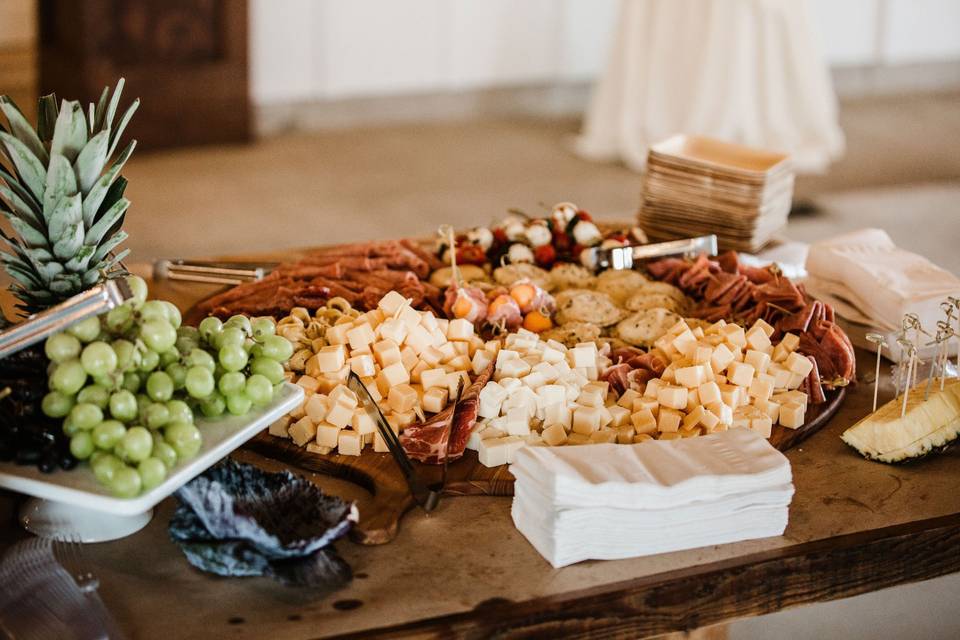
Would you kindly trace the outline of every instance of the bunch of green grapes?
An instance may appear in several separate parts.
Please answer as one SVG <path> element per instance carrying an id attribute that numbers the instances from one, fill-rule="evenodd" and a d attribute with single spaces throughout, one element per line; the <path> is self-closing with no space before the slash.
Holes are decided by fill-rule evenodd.
<path id="1" fill-rule="evenodd" d="M 167 301 L 147 300 L 147 287 L 143 279 L 132 275 L 128 280 L 135 297 L 101 316 L 84 320 L 49 338 L 44 349 L 51 362 L 48 392 L 41 405 L 46 416 L 63 419 L 63 430 L 70 438 L 70 452 L 80 460 L 88 460 L 97 479 L 119 497 L 133 497 L 160 484 L 173 466 L 198 454 L 203 439 L 193 420 L 196 411 L 213 418 L 226 412 L 241 416 L 252 408 L 267 405 L 284 378 L 283 364 L 293 352 L 289 342 L 275 334 L 273 319 L 236 316 L 224 323 L 215 318 L 204 319 L 200 329 L 182 325 L 178 307 Z"/>

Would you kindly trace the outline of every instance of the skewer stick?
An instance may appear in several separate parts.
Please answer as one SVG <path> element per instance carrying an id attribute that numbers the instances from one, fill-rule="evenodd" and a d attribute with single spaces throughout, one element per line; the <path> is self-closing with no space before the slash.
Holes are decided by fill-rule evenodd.
<path id="1" fill-rule="evenodd" d="M 909 351 L 909 364 L 907 370 L 907 376 L 906 385 L 903 396 L 901 412 L 901 417 L 902 419 L 905 415 L 906 408 L 911 386 L 911 381 L 917 361 L 917 356 L 916 347 L 911 344 Z"/>
<path id="2" fill-rule="evenodd" d="M 866 334 L 866 339 L 870 342 L 877 345 L 877 354 L 875 376 L 873 399 L 873 412 L 875 412 L 877 408 L 881 358 L 881 353 L 885 343 L 884 337 L 879 333 L 871 332 Z"/>
<path id="3" fill-rule="evenodd" d="M 958 313 L 958 317 L 957 330 L 954 336 L 957 337 L 958 346 L 957 353 L 957 360 L 956 365 L 957 377 L 960 378 L 960 313 Z M 946 300 L 951 304 L 952 304 L 957 311 L 960 312 L 960 298 L 950 296 Z"/>

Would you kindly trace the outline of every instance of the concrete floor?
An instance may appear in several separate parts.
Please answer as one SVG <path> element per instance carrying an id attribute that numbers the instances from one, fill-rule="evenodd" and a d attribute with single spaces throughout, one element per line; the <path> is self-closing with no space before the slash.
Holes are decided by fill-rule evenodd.
<path id="1" fill-rule="evenodd" d="M 464 227 L 496 220 L 510 206 L 536 213 L 555 201 L 571 200 L 605 218 L 630 218 L 637 207 L 640 177 L 620 166 L 589 164 L 570 154 L 567 142 L 579 125 L 566 120 L 506 120 L 402 126 L 279 137 L 248 146 L 208 148 L 135 156 L 126 173 L 133 205 L 126 221 L 134 260 L 236 253 L 402 235 L 428 235 L 444 222 Z M 924 254 L 955 273 L 960 273 L 960 159 L 955 146 L 960 137 L 960 94 L 871 98 L 842 105 L 842 124 L 847 136 L 848 154 L 826 175 L 798 179 L 796 198 L 817 204 L 818 213 L 792 218 L 786 235 L 808 241 L 867 225 L 886 228 L 898 244 Z M 730 631 L 733 638 L 958 638 L 960 622 L 955 610 L 960 577 L 952 576 L 928 583 L 736 623 Z"/>

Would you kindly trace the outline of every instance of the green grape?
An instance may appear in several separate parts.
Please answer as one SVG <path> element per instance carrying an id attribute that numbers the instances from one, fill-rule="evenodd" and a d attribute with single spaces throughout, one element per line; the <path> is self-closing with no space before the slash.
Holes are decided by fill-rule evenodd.
<path id="1" fill-rule="evenodd" d="M 201 399 L 207 397 L 214 391 L 215 385 L 214 377 L 211 371 L 201 366 L 192 366 L 187 371 L 185 381 L 185 387 L 187 392 L 191 397 Z"/>
<path id="2" fill-rule="evenodd" d="M 150 457 L 140 462 L 137 468 L 138 473 L 140 476 L 143 489 L 148 491 L 153 488 L 159 485 L 165 480 L 167 469 L 165 463 L 161 460 L 155 457 Z"/>
<path id="3" fill-rule="evenodd" d="M 129 305 L 124 304 L 110 310 L 105 317 L 105 324 L 108 329 L 115 334 L 122 334 L 127 332 L 133 325 L 133 310 Z"/>
<path id="4" fill-rule="evenodd" d="M 94 443 L 90 433 L 86 431 L 81 431 L 71 437 L 69 447 L 71 454 L 79 460 L 85 460 L 95 451 Z"/>
<path id="5" fill-rule="evenodd" d="M 64 418 L 62 425 L 62 430 L 64 434 L 68 436 L 72 436 L 82 431 L 74 422 L 69 414 Z"/>
<path id="6" fill-rule="evenodd" d="M 241 330 L 246 335 L 252 335 L 252 331 L 250 319 L 248 317 L 241 315 L 234 315 L 227 320 L 224 324 L 224 328 L 235 327 Z"/>
<path id="7" fill-rule="evenodd" d="M 173 468 L 177 462 L 177 452 L 171 445 L 164 441 L 159 441 L 154 443 L 153 457 L 160 459 L 168 470 Z"/>
<path id="8" fill-rule="evenodd" d="M 161 371 L 155 371 L 149 375 L 146 381 L 146 387 L 147 393 L 151 399 L 157 402 L 164 402 L 171 399 L 174 391 L 174 383 L 170 376 Z"/>
<path id="9" fill-rule="evenodd" d="M 252 335 L 254 339 L 262 342 L 267 336 L 274 335 L 276 326 L 272 317 L 259 317 L 251 320 Z"/>
<path id="10" fill-rule="evenodd" d="M 105 385 L 95 384 L 86 387 L 79 392 L 76 398 L 77 402 L 94 404 L 102 410 L 107 408 L 110 396 L 110 391 Z"/>
<path id="11" fill-rule="evenodd" d="M 249 411 L 252 405 L 252 400 L 244 392 L 226 397 L 226 402 L 227 410 L 233 415 L 244 415 Z"/>
<path id="12" fill-rule="evenodd" d="M 219 392 L 214 392 L 207 398 L 202 401 L 200 405 L 200 409 L 204 416 L 210 418 L 216 418 L 223 414 L 226 408 L 226 403 L 224 397 Z"/>
<path id="13" fill-rule="evenodd" d="M 202 367 L 207 369 L 212 373 L 216 367 L 216 363 L 212 355 L 205 350 L 197 348 L 190 351 L 186 359 L 186 367 Z"/>
<path id="14" fill-rule="evenodd" d="M 161 301 L 165 308 L 167 315 L 168 322 L 176 329 L 180 328 L 182 321 L 182 317 L 180 311 L 176 305 L 168 301 Z"/>
<path id="15" fill-rule="evenodd" d="M 164 368 L 175 362 L 179 362 L 180 356 L 179 352 L 175 347 L 160 354 L 160 360 L 159 367 Z"/>
<path id="16" fill-rule="evenodd" d="M 138 472 L 134 469 L 125 465 L 115 471 L 109 485 L 110 490 L 117 496 L 127 498 L 135 497 L 141 492 L 142 484 L 141 478 Z"/>
<path id="17" fill-rule="evenodd" d="M 140 306 L 145 302 L 148 294 L 148 288 L 144 279 L 135 275 L 126 276 L 126 281 L 133 294 L 131 301 L 135 306 Z"/>
<path id="18" fill-rule="evenodd" d="M 74 397 L 55 390 L 47 393 L 42 400 L 41 405 L 42 412 L 47 416 L 53 418 L 61 418 L 67 416 L 74 406 Z"/>
<path id="19" fill-rule="evenodd" d="M 117 357 L 117 369 L 121 371 L 127 371 L 128 369 L 137 368 L 140 363 L 140 356 L 134 344 L 128 340 L 122 339 L 112 341 L 111 345 Z"/>
<path id="20" fill-rule="evenodd" d="M 234 326 L 232 327 L 226 327 L 220 334 L 217 346 L 221 349 L 227 346 L 235 346 L 242 347 L 246 338 L 246 334 L 240 329 Z"/>
<path id="21" fill-rule="evenodd" d="M 133 393 L 124 389 L 113 393 L 110 398 L 109 405 L 110 413 L 112 417 L 127 424 L 138 417 L 138 407 L 137 400 Z"/>
<path id="22" fill-rule="evenodd" d="M 259 343 L 254 343 L 250 348 L 248 352 L 250 357 L 256 359 L 263 358 L 263 345 Z"/>
<path id="23" fill-rule="evenodd" d="M 78 429 L 86 431 L 92 429 L 103 420 L 103 411 L 96 405 L 89 403 L 78 403 L 70 411 L 69 416 L 74 424 Z"/>
<path id="24" fill-rule="evenodd" d="M 127 429 L 121 441 L 126 459 L 133 462 L 138 462 L 149 457 L 152 449 L 152 445 L 153 441 L 150 432 L 142 426 L 134 426 Z"/>
<path id="25" fill-rule="evenodd" d="M 162 302 L 158 300 L 150 300 L 143 303 L 139 310 L 139 314 L 142 321 L 145 322 L 153 320 L 168 320 L 166 308 Z"/>
<path id="26" fill-rule="evenodd" d="M 67 332 L 77 338 L 82 342 L 87 343 L 96 340 L 100 333 L 100 321 L 98 317 L 93 316 L 80 321 L 70 326 L 67 330 Z"/>
<path id="27" fill-rule="evenodd" d="M 234 371 L 225 373 L 218 379 L 217 386 L 218 391 L 225 396 L 241 392 L 244 390 L 246 381 L 245 377 L 242 373 Z"/>
<path id="28" fill-rule="evenodd" d="M 244 393 L 256 406 L 263 406 L 271 402 L 273 394 L 273 387 L 269 379 L 262 375 L 258 374 L 254 374 L 247 379 Z"/>
<path id="29" fill-rule="evenodd" d="M 46 342 L 44 350 L 47 358 L 56 363 L 60 363 L 77 358 L 81 351 L 81 342 L 74 336 L 67 333 L 58 333 L 49 337 Z"/>
<path id="30" fill-rule="evenodd" d="M 262 375 L 268 379 L 273 384 L 281 383 L 284 379 L 284 370 L 283 365 L 276 361 L 263 357 L 258 357 L 253 360 L 250 365 L 250 373 Z"/>
<path id="31" fill-rule="evenodd" d="M 224 369 L 229 372 L 239 371 L 246 366 L 248 359 L 247 353 L 242 347 L 233 345 L 223 346 L 219 351 L 218 356 L 219 362 Z"/>
<path id="32" fill-rule="evenodd" d="M 213 316 L 209 316 L 201 321 L 198 327 L 200 336 L 207 342 L 212 344 L 214 339 L 222 330 L 223 324 L 219 318 Z"/>
<path id="33" fill-rule="evenodd" d="M 108 343 L 96 341 L 89 344 L 84 348 L 81 354 L 81 362 L 85 371 L 90 375 L 95 377 L 107 375 L 115 370 L 117 366 L 117 356 L 112 347 Z"/>
<path id="34" fill-rule="evenodd" d="M 187 403 L 180 400 L 172 400 L 166 403 L 166 406 L 169 412 L 169 422 L 179 422 L 194 423 L 194 418 L 193 413 Z"/>
<path id="35" fill-rule="evenodd" d="M 133 393 L 139 391 L 141 384 L 141 377 L 135 372 L 129 371 L 123 374 L 123 378 L 121 384 L 122 389 L 124 389 Z"/>
<path id="36" fill-rule="evenodd" d="M 56 365 L 49 378 L 49 383 L 51 388 L 71 396 L 76 394 L 85 384 L 87 377 L 86 372 L 80 360 L 74 359 Z"/>
<path id="37" fill-rule="evenodd" d="M 157 429 L 162 427 L 169 421 L 170 417 L 169 409 L 165 405 L 158 402 L 154 403 L 147 407 L 144 413 L 144 421 L 149 429 Z"/>
<path id="38" fill-rule="evenodd" d="M 187 338 L 199 342 L 201 339 L 201 333 L 197 327 L 186 325 L 177 326 L 177 332 L 178 338 Z"/>
<path id="39" fill-rule="evenodd" d="M 151 372 L 159 366 L 160 360 L 159 353 L 151 349 L 147 349 L 141 353 L 141 361 L 138 370 L 145 373 Z"/>
<path id="40" fill-rule="evenodd" d="M 164 436 L 166 441 L 173 447 L 177 454 L 179 459 L 185 460 L 191 458 L 196 455 L 202 444 L 202 438 L 198 429 L 192 424 L 181 422 L 175 422 L 169 424 L 164 430 Z"/>
<path id="41" fill-rule="evenodd" d="M 289 341 L 282 337 L 273 335 L 265 338 L 262 345 L 262 356 L 281 362 L 287 361 L 293 354 L 293 347 Z"/>
<path id="42" fill-rule="evenodd" d="M 140 326 L 140 337 L 149 348 L 159 353 L 167 350 L 173 347 L 177 339 L 176 331 L 170 323 L 165 319 L 149 319 Z"/>
<path id="43" fill-rule="evenodd" d="M 175 392 L 176 391 L 184 388 L 186 373 L 187 370 L 185 366 L 178 362 L 174 362 L 167 366 L 164 371 L 171 379 L 173 383 Z"/>
<path id="44" fill-rule="evenodd" d="M 109 451 L 115 447 L 117 443 L 121 440 L 126 432 L 125 426 L 120 422 L 116 420 L 105 420 L 95 427 L 92 432 L 92 439 L 95 446 L 100 449 Z"/>
<path id="45" fill-rule="evenodd" d="M 200 347 L 200 341 L 193 337 L 178 335 L 174 348 L 179 354 L 187 354 L 192 350 Z"/>
<path id="46" fill-rule="evenodd" d="M 109 486 L 114 477 L 119 470 L 124 467 L 122 461 L 115 456 L 108 453 L 96 452 L 91 457 L 90 464 L 95 476 L 100 483 Z"/>

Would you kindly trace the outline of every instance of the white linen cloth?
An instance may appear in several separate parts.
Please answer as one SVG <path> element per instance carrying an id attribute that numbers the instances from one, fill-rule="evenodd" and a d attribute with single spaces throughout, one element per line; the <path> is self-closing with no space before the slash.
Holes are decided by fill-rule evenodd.
<path id="1" fill-rule="evenodd" d="M 527 447 L 517 452 L 517 461 L 509 468 L 516 478 L 512 515 L 517 528 L 555 568 L 588 559 L 617 559 L 783 534 L 794 489 L 788 460 L 762 437 L 748 429 L 733 429 L 726 432 L 676 441 L 651 441 L 635 445 L 585 445 L 573 447 Z"/>
<path id="2" fill-rule="evenodd" d="M 623 0 L 611 55 L 594 92 L 576 148 L 583 157 L 599 160 L 621 160 L 637 171 L 644 167 L 649 146 L 678 133 L 698 134 L 791 154 L 792 167 L 799 173 L 821 172 L 844 151 L 844 139 L 837 120 L 837 107 L 827 68 L 813 33 L 806 0 Z"/>

